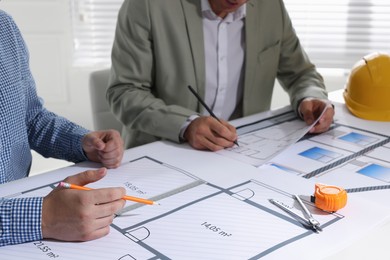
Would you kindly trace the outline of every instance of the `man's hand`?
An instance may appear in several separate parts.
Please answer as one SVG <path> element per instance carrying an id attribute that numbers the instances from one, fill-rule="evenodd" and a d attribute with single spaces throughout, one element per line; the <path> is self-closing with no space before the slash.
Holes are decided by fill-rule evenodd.
<path id="1" fill-rule="evenodd" d="M 324 109 L 327 109 L 317 123 L 313 127 L 310 131 L 310 133 L 320 133 L 324 132 L 328 130 L 333 121 L 334 113 L 335 115 L 334 108 L 328 100 L 324 100 L 311 98 L 307 98 L 300 102 L 299 110 L 302 115 L 303 119 L 307 124 L 307 125 L 311 125 L 321 114 Z"/>
<path id="2" fill-rule="evenodd" d="M 122 198 L 125 194 L 124 188 L 112 188 L 96 189 L 88 191 L 67 189 L 63 188 L 56 188 L 45 197 L 43 201 L 42 214 L 42 231 L 43 237 L 65 241 L 86 241 L 96 239 L 104 236 L 109 233 L 109 229 L 114 217 L 114 213 L 123 208 L 125 202 Z M 98 170 L 92 170 L 80 173 L 76 175 L 68 177 L 64 181 L 82 186 L 100 179 L 104 177 L 107 171 L 104 167 Z"/>
<path id="3" fill-rule="evenodd" d="M 220 150 L 227 147 L 231 147 L 234 145 L 234 141 L 237 139 L 237 135 L 235 127 L 231 125 L 227 122 L 223 120 L 220 122 L 214 118 L 210 116 L 201 116 L 192 121 L 184 133 L 184 137 L 189 143 L 193 148 L 201 150 L 207 150 L 215 151 Z"/>
<path id="4" fill-rule="evenodd" d="M 105 167 L 110 168 L 115 168 L 119 166 L 121 162 L 123 155 L 123 141 L 118 131 L 114 130 L 108 130 L 104 131 L 99 131 L 91 132 L 84 136 L 82 142 L 82 146 L 85 153 L 90 161 L 101 162 Z"/>

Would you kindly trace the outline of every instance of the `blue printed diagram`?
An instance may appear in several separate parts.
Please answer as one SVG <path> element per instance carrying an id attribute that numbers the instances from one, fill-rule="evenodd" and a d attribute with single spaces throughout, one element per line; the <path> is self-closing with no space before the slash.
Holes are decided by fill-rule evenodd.
<path id="1" fill-rule="evenodd" d="M 378 138 L 373 137 L 361 134 L 362 133 L 352 132 L 340 137 L 339 138 L 339 139 L 347 142 L 353 143 L 357 145 L 363 146 L 365 147 L 374 143 L 378 141 Z"/>
<path id="2" fill-rule="evenodd" d="M 324 163 L 329 163 L 343 156 L 342 155 L 342 154 L 328 150 L 318 147 L 314 147 L 300 153 L 298 154 L 305 157 L 311 159 Z"/>
<path id="3" fill-rule="evenodd" d="M 384 181 L 385 182 L 390 182 L 390 168 L 377 164 L 373 163 L 363 168 L 356 172 L 366 176 L 369 177 Z"/>
<path id="4" fill-rule="evenodd" d="M 329 148 L 322 147 L 316 146 L 301 152 L 298 155 L 327 164 L 335 161 L 345 156 L 345 153 L 339 152 L 335 149 L 342 149 L 347 150 L 351 152 L 357 152 L 362 149 L 366 148 L 379 142 L 385 139 L 383 137 L 372 135 L 374 134 L 369 135 L 361 131 L 358 131 L 346 128 L 347 127 L 338 126 L 328 132 L 318 136 L 313 137 L 308 139 L 312 142 L 317 142 L 323 145 L 329 146 Z"/>
<path id="5" fill-rule="evenodd" d="M 271 162 L 272 164 L 293 174 L 307 178 L 311 178 L 317 175 L 329 170 L 363 154 L 367 153 L 387 144 L 390 140 L 388 136 L 374 133 L 359 129 L 343 126 L 336 123 L 332 129 L 324 133 L 316 135 L 308 135 L 296 143 L 277 157 L 273 158 Z"/>
<path id="6" fill-rule="evenodd" d="M 344 187 L 349 194 L 356 193 L 368 192 L 367 197 L 371 194 L 375 194 L 375 202 L 383 202 L 386 206 L 388 203 L 388 197 L 390 193 L 390 160 L 389 162 L 390 154 L 390 145 L 388 144 L 378 147 L 358 156 L 354 157 L 347 161 L 335 167 L 315 175 L 312 176 L 317 182 L 326 183 L 332 183 Z M 355 180 L 352 183 L 351 180 Z"/>

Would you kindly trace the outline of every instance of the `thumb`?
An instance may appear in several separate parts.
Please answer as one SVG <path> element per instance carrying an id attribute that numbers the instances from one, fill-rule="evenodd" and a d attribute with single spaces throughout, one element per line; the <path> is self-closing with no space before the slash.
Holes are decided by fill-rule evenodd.
<path id="1" fill-rule="evenodd" d="M 314 117 L 312 109 L 312 106 L 308 106 L 308 104 L 302 104 L 300 111 L 302 115 L 303 120 L 305 121 L 307 125 L 311 125 L 314 121 Z"/>
<path id="2" fill-rule="evenodd" d="M 314 121 L 314 118 L 312 113 L 306 113 L 308 114 L 304 114 L 304 121 L 305 121 L 307 125 L 311 125 Z"/>
<path id="3" fill-rule="evenodd" d="M 72 176 L 67 177 L 64 181 L 70 183 L 78 185 L 83 186 L 90 183 L 95 182 L 101 179 L 106 175 L 107 171 L 107 169 L 105 168 L 101 168 L 97 170 L 90 170 L 82 172 Z"/>
<path id="4" fill-rule="evenodd" d="M 103 150 L 105 148 L 105 144 L 101 138 L 100 138 L 96 135 L 92 133 L 86 136 L 85 135 L 84 143 L 86 146 L 91 147 L 97 150 Z"/>

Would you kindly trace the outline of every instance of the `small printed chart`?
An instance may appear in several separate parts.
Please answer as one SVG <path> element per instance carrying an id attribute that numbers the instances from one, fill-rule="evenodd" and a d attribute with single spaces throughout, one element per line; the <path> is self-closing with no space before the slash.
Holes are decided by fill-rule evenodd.
<path id="1" fill-rule="evenodd" d="M 378 138 L 373 137 L 369 136 L 354 132 L 352 132 L 338 138 L 341 140 L 365 147 L 374 143 L 378 141 Z"/>
<path id="2" fill-rule="evenodd" d="M 314 160 L 324 163 L 329 163 L 341 157 L 343 155 L 342 154 L 322 148 L 318 147 L 313 147 L 298 154 L 298 155 Z"/>
<path id="3" fill-rule="evenodd" d="M 359 173 L 369 177 L 384 181 L 389 183 L 390 181 L 390 168 L 377 164 L 373 163 L 357 171 L 357 173 Z"/>

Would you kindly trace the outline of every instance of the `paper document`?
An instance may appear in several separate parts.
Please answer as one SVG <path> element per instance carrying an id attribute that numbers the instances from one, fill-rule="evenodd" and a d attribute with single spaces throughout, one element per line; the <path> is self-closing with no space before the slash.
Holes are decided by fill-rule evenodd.
<path id="1" fill-rule="evenodd" d="M 367 124 L 367 121 L 363 121 L 344 113 L 342 118 L 336 117 L 332 126 L 328 131 L 321 134 L 310 136 L 290 147 L 281 154 L 273 158 L 271 164 L 293 175 L 315 180 L 317 182 L 341 186 L 347 191 L 349 196 L 353 196 L 359 194 L 376 202 L 385 205 L 389 205 L 388 198 L 390 195 L 390 137 L 387 131 L 390 126 L 390 122 L 376 122 Z M 336 107 L 337 112 L 343 108 Z"/>
<path id="2" fill-rule="evenodd" d="M 355 196 L 348 200 L 348 206 L 333 214 L 319 210 L 310 201 L 309 197 L 313 192 L 314 185 L 312 181 L 285 172 L 276 167 L 265 165 L 259 168 L 210 152 L 204 152 L 159 142 L 147 145 L 126 151 L 125 158 L 129 160 L 116 169 L 110 169 L 103 179 L 87 185 L 92 188 L 119 186 L 126 188 L 126 194 L 156 200 L 161 206 L 152 206 L 128 202 L 125 211 L 113 220 L 110 233 L 101 239 L 80 243 L 72 243 L 49 240 L 37 241 L 0 248 L 1 259 L 27 259 L 31 260 L 50 259 L 113 259 L 117 260 L 134 259 L 290 259 L 293 254 L 301 259 L 312 259 L 314 253 L 321 257 L 333 252 L 344 243 L 349 243 L 383 221 L 387 214 L 383 214 L 385 208 Z M 81 164 L 58 170 L 50 174 L 45 174 L 5 185 L 0 190 L 2 196 L 16 197 L 45 196 L 66 176 L 93 168 L 88 164 Z M 279 201 L 303 217 L 303 213 L 292 194 L 298 194 L 314 218 L 319 221 L 322 231 L 318 234 L 308 229 L 288 213 L 270 203 L 270 198 Z M 342 241 L 334 244 L 334 237 L 342 237 Z"/>
<path id="3" fill-rule="evenodd" d="M 219 154 L 251 164 L 255 166 L 259 166 L 270 161 L 270 160 L 303 137 L 318 121 L 322 116 L 326 109 L 321 114 L 311 125 L 307 125 L 304 121 L 296 117 L 295 113 L 293 111 L 289 111 L 276 116 L 260 120 L 237 128 L 238 136 L 238 142 L 239 146 L 235 146 L 217 152 L 220 153 Z"/>
<path id="4" fill-rule="evenodd" d="M 94 183 L 94 187 L 125 186 L 127 194 L 141 194 L 148 198 L 159 197 L 160 206 L 143 206 L 135 207 L 115 218 L 109 235 L 97 240 L 81 243 L 71 243 L 48 240 L 33 242 L 0 248 L 0 255 L 6 259 L 48 259 L 52 258 L 67 259 L 85 259 L 236 259 L 253 259 L 279 257 L 287 259 L 292 250 L 287 247 L 308 247 L 321 251 L 325 245 L 330 245 L 335 234 L 327 230 L 340 226 L 349 226 L 363 220 L 375 213 L 375 210 L 362 214 L 359 207 L 350 207 L 360 217 L 347 220 L 342 213 L 332 214 L 319 210 L 305 198 L 305 204 L 319 222 L 324 230 L 320 235 L 308 229 L 289 215 L 269 202 L 270 199 L 276 199 L 291 208 L 297 208 L 291 192 L 297 193 L 292 188 L 307 192 L 308 181 L 294 176 L 282 176 L 276 167 L 264 168 L 265 175 L 259 170 L 252 167 L 253 172 L 252 179 L 242 180 L 240 175 L 229 175 L 237 182 L 232 186 L 224 186 L 223 182 L 211 183 L 199 178 L 195 174 L 146 156 L 132 161 L 115 170 L 110 171 L 108 175 L 100 181 Z M 50 192 L 55 186 L 54 182 L 21 192 L 18 197 L 32 196 Z M 290 179 L 289 186 L 284 186 L 280 180 Z M 348 241 L 348 234 L 343 237 Z M 303 214 L 299 210 L 295 214 Z M 81 170 L 74 167 L 74 171 Z M 357 231 L 351 232 L 351 236 Z"/>

